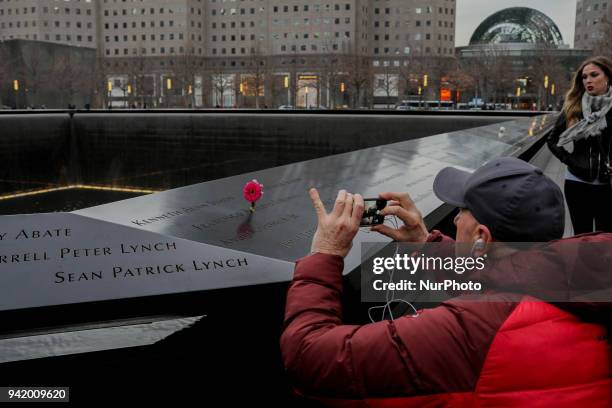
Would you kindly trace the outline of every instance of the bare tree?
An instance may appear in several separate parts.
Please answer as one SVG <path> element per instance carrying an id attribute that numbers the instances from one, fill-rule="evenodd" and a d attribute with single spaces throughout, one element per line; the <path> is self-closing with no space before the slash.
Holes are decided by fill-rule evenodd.
<path id="1" fill-rule="evenodd" d="M 40 105 L 38 98 L 39 94 L 44 92 L 46 88 L 50 88 L 48 79 L 49 73 L 49 69 L 46 61 L 50 56 L 42 50 L 41 43 L 35 42 L 28 43 L 23 52 L 22 77 L 27 87 L 27 100 L 23 102 L 29 105 Z"/>
<path id="2" fill-rule="evenodd" d="M 297 47 L 294 43 L 292 46 L 292 54 L 287 61 L 289 66 L 289 91 L 291 104 L 296 107 L 298 106 L 297 99 L 298 94 L 300 85 L 300 81 L 298 79 L 298 64 L 300 60 L 300 57 L 297 51 Z"/>
<path id="3" fill-rule="evenodd" d="M 345 72 L 348 84 L 348 89 L 351 99 L 351 107 L 359 107 L 367 96 L 366 93 L 370 87 L 372 76 L 372 70 L 370 64 L 370 59 L 357 53 L 347 53 L 339 57 L 342 72 Z"/>
<path id="4" fill-rule="evenodd" d="M 536 55 L 531 59 L 532 63 L 529 67 L 529 75 L 532 80 L 532 86 L 537 95 L 538 104 L 541 109 L 547 109 L 555 98 L 551 93 L 553 83 L 555 84 L 555 88 L 564 86 L 566 81 L 564 78 L 567 74 L 565 74 L 558 57 L 555 56 L 554 51 L 550 46 L 544 45 L 540 45 L 537 49 Z M 556 88 L 554 93 L 558 92 Z"/>
<path id="5" fill-rule="evenodd" d="M 202 99 L 202 103 L 204 107 L 209 107 L 214 106 L 214 101 L 212 100 L 213 90 L 212 76 L 202 71 L 200 81 L 197 85 L 201 93 Z"/>
<path id="6" fill-rule="evenodd" d="M 500 91 L 500 86 L 501 82 L 508 83 L 511 74 L 506 61 L 507 51 L 503 48 L 492 44 L 490 45 L 480 45 L 472 55 L 466 57 L 462 66 L 464 71 L 473 81 L 474 95 L 475 99 L 482 99 L 484 103 L 492 102 L 499 99 Z"/>
<path id="7" fill-rule="evenodd" d="M 193 91 L 195 82 L 195 77 L 199 69 L 198 65 L 199 59 L 194 53 L 194 49 L 191 43 L 187 42 L 184 47 L 184 53 L 177 58 L 172 70 L 173 76 L 176 81 L 176 92 L 179 94 L 181 107 L 191 107 L 195 106 L 195 96 Z"/>
<path id="8" fill-rule="evenodd" d="M 384 95 L 386 99 L 387 108 L 391 107 L 389 103 L 392 97 L 396 97 L 398 94 L 399 68 L 391 66 L 390 61 L 383 61 L 383 67 L 374 73 L 374 93 L 380 95 Z"/>
<path id="9" fill-rule="evenodd" d="M 448 72 L 447 82 L 448 84 L 454 92 L 455 96 L 455 102 L 459 103 L 460 92 L 467 89 L 472 89 L 474 86 L 475 79 L 470 75 L 469 71 L 465 69 L 464 65 L 464 61 L 456 58 L 452 58 Z"/>
<path id="10" fill-rule="evenodd" d="M 508 50 L 503 48 L 498 47 L 495 54 L 492 56 L 490 69 L 492 69 L 492 73 L 490 79 L 489 89 L 491 93 L 491 98 L 493 102 L 498 103 L 509 104 L 514 93 L 517 78 L 516 75 L 511 68 L 513 60 Z"/>
<path id="11" fill-rule="evenodd" d="M 403 95 L 418 95 L 420 87 L 422 93 L 422 79 L 426 71 L 426 63 L 422 56 L 408 55 L 407 57 L 403 58 L 402 63 L 398 71 L 400 82 L 400 87 L 403 91 Z"/>
<path id="12" fill-rule="evenodd" d="M 439 101 L 439 106 L 441 106 L 442 96 L 442 90 L 447 89 L 452 85 L 450 81 L 450 74 L 455 70 L 455 62 L 454 58 L 438 55 L 433 57 L 429 57 L 426 64 L 427 64 L 426 72 L 428 76 L 429 87 L 435 92 L 435 99 Z"/>
<path id="13" fill-rule="evenodd" d="M 139 44 L 134 55 L 130 59 L 128 67 L 128 83 L 130 86 L 130 92 L 128 96 L 128 103 L 130 107 L 135 99 L 141 107 L 145 107 L 149 98 L 153 96 L 153 91 L 152 77 L 146 74 L 151 71 L 146 57 L 143 52 L 145 48 L 140 44 Z"/>
<path id="14" fill-rule="evenodd" d="M 549 108 L 559 104 L 560 100 L 567 90 L 569 90 L 571 79 L 573 74 L 573 70 L 569 68 L 574 64 L 563 61 L 563 57 L 555 54 L 554 50 L 548 47 L 542 47 L 543 49 L 538 51 L 538 56 L 534 59 L 534 63 L 531 67 L 531 77 L 536 81 L 536 85 L 541 94 L 540 106 L 545 106 Z"/>
<path id="15" fill-rule="evenodd" d="M 243 90 L 243 95 L 255 97 L 255 108 L 259 110 L 261 103 L 261 97 L 265 97 L 265 91 L 266 77 L 271 74 L 268 71 L 268 59 L 261 50 L 260 43 L 256 42 L 250 49 L 251 53 L 247 61 L 247 63 L 249 74 L 244 76 L 244 80 L 241 79 L 241 83 L 247 88 Z"/>
<path id="16" fill-rule="evenodd" d="M 81 76 L 81 72 L 77 69 L 76 64 L 71 61 L 71 55 L 66 52 L 57 55 L 56 56 L 51 67 L 51 72 L 50 76 L 53 82 L 57 86 L 59 99 L 56 106 L 65 107 L 70 104 L 73 104 L 75 96 L 78 90 L 82 88 L 82 84 L 85 79 Z"/>
<path id="17" fill-rule="evenodd" d="M 110 104 L 108 88 L 108 71 L 107 62 L 99 51 L 96 57 L 94 67 L 92 74 L 93 78 L 93 96 L 94 100 L 93 105 L 98 108 L 107 108 Z"/>
<path id="18" fill-rule="evenodd" d="M 223 66 L 215 66 L 211 72 L 211 82 L 214 92 L 214 105 L 223 108 L 225 107 L 224 102 L 224 96 L 227 91 L 235 91 L 235 84 L 234 75 L 230 75 L 227 70 L 225 70 Z"/>
<path id="19" fill-rule="evenodd" d="M 287 92 L 284 86 L 284 76 L 282 77 L 274 74 L 272 68 L 268 66 L 266 72 L 264 80 L 265 86 L 265 104 L 269 106 L 273 106 L 277 105 L 279 97 L 282 93 L 286 94 Z"/>
<path id="20" fill-rule="evenodd" d="M 341 93 L 343 73 L 340 69 L 339 64 L 339 56 L 330 53 L 320 55 L 319 60 L 320 83 L 322 89 L 325 89 L 325 93 L 328 95 L 329 107 L 332 108 L 336 107 L 337 96 L 339 89 Z"/>
<path id="21" fill-rule="evenodd" d="M 337 104 L 337 97 L 343 92 L 342 87 L 346 88 L 346 72 L 342 72 L 344 67 L 340 63 L 343 58 L 333 51 L 333 45 L 329 38 L 321 38 L 318 45 L 321 53 L 317 59 L 316 64 L 319 70 L 319 88 L 324 90 L 328 97 L 326 103 L 331 108 L 335 108 Z M 323 13 L 321 17 L 323 20 Z"/>
<path id="22" fill-rule="evenodd" d="M 296 45 L 291 45 L 292 54 L 284 58 L 285 64 L 289 72 L 289 81 L 288 85 L 289 99 L 289 103 L 294 106 L 298 106 L 298 96 L 301 90 L 311 89 L 313 86 L 318 88 L 318 85 L 313 83 L 312 81 L 307 81 L 303 80 L 298 66 L 305 65 L 305 57 L 297 52 L 297 48 Z"/>
<path id="23" fill-rule="evenodd" d="M 404 95 L 408 95 L 413 97 L 417 94 L 420 101 L 433 95 L 433 99 L 439 99 L 440 91 L 443 80 L 446 80 L 450 65 L 448 58 L 434 57 L 423 54 L 422 47 L 417 53 L 413 53 L 403 58 L 402 63 L 398 70 L 400 85 Z"/>

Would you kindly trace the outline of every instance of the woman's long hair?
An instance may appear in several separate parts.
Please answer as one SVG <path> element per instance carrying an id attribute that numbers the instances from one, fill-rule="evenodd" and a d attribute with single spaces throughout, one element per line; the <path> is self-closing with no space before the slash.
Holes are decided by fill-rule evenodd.
<path id="1" fill-rule="evenodd" d="M 607 77 L 609 81 L 612 81 L 612 60 L 603 56 L 598 56 L 585 60 L 575 73 L 573 79 L 571 88 L 566 95 L 563 110 L 568 127 L 572 125 L 576 122 L 582 119 L 582 97 L 586 90 L 585 90 L 582 78 L 583 71 L 586 66 L 590 64 L 598 66 L 604 73 Z"/>

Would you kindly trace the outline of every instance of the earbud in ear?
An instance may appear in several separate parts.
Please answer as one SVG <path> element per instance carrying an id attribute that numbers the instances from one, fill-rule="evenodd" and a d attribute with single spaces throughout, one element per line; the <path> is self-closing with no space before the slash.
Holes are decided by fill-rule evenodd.
<path id="1" fill-rule="evenodd" d="M 485 243 L 484 239 L 480 238 L 475 241 L 473 248 L 474 251 L 479 250 L 483 250 L 485 247 Z"/>

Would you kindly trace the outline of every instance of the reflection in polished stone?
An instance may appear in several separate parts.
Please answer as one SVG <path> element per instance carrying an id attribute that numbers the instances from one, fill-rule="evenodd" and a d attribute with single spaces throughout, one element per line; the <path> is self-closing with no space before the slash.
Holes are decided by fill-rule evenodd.
<path id="1" fill-rule="evenodd" d="M 383 191 L 410 192 L 419 208 L 426 216 L 442 204 L 432 193 L 433 178 L 443 168 L 450 165 L 472 171 L 488 160 L 500 156 L 516 156 L 533 144 L 548 127 L 539 124 L 545 117 L 535 118 L 527 118 L 505 123 L 503 135 L 499 136 L 500 125 L 491 125 L 479 128 L 448 133 L 311 160 L 188 186 L 152 195 L 77 211 L 81 215 L 172 236 L 288 261 L 293 261 L 307 254 L 316 219 L 307 191 L 310 187 L 317 187 L 329 210 L 338 189 L 344 189 L 373 198 Z M 254 178 L 266 185 L 266 193 L 252 216 L 245 201 L 241 197 L 241 189 L 245 182 Z M 354 246 L 345 263 L 345 272 L 349 272 L 359 265 L 359 243 L 371 240 L 386 240 L 363 229 L 356 237 Z M 537 129 L 538 138 L 528 134 L 531 129 Z"/>
<path id="2" fill-rule="evenodd" d="M 5 215 L 31 213 L 68 212 L 108 203 L 136 197 L 145 194 L 134 192 L 74 188 L 72 189 L 62 189 L 47 191 L 40 193 L 0 199 L 0 214 Z"/>
<path id="3" fill-rule="evenodd" d="M 0 298 L 0 310 L 50 305 L 237 287 L 288 281 L 291 277 L 293 262 L 308 253 L 317 222 L 308 194 L 308 188 L 316 187 L 329 211 L 339 190 L 344 189 L 371 198 L 384 191 L 409 192 L 422 213 L 427 216 L 439 208 L 441 203 L 432 192 L 433 178 L 443 167 L 453 166 L 472 171 L 486 161 L 502 155 L 517 156 L 541 137 L 547 129 L 543 117 L 522 119 L 504 124 L 505 130 L 500 138 L 497 124 L 469 130 L 447 133 L 349 152 L 228 177 L 78 210 L 71 213 L 4 217 L 1 235 L 5 260 L 0 287 L 9 288 Z M 355 238 L 353 248 L 345 260 L 345 274 L 355 270 L 361 263 L 360 243 L 373 241 L 388 242 L 387 238 L 363 228 Z M 265 185 L 265 194 L 252 213 L 242 195 L 244 183 L 255 178 Z M 81 206 L 84 199 L 61 195 L 71 190 L 57 190 L 47 197 L 59 208 L 65 208 L 72 201 Z M 71 232 L 61 237 L 52 236 L 55 230 Z M 118 191 L 89 190 L 97 193 L 114 194 Z M 36 211 L 44 210 L 45 206 L 37 202 Z M 165 245 L 173 250 L 157 250 Z M 105 194 L 101 199 L 115 198 Z M 22 296 L 33 292 L 37 296 Z"/>

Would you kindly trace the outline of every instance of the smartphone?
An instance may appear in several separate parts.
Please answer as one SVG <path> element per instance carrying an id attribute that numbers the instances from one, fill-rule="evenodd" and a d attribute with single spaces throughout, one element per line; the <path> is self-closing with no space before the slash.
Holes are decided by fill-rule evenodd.
<path id="1" fill-rule="evenodd" d="M 380 212 L 382 210 L 387 206 L 387 200 L 382 199 L 378 198 L 374 198 L 370 199 L 364 199 L 364 213 L 361 221 L 360 226 L 364 227 L 383 224 L 385 219 L 384 215 L 381 215 Z"/>

